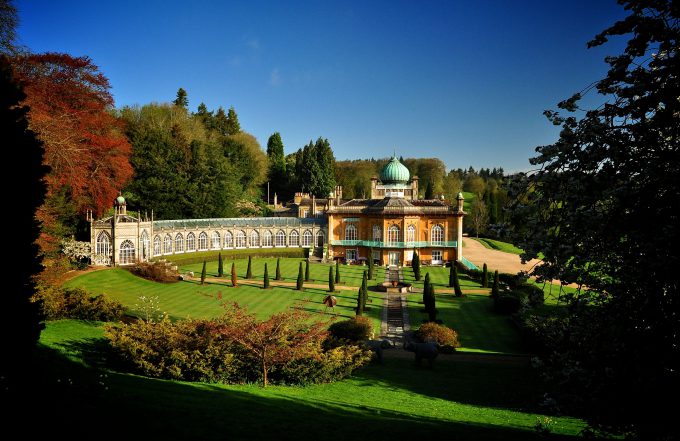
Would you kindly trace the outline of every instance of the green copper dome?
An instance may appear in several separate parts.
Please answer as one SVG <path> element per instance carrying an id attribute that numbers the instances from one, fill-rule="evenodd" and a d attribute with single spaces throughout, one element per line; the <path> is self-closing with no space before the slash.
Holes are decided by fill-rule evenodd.
<path id="1" fill-rule="evenodd" d="M 388 184 L 405 183 L 409 181 L 410 177 L 410 173 L 406 166 L 405 166 L 395 157 L 394 157 L 385 165 L 380 174 L 380 179 L 383 184 Z"/>
<path id="2" fill-rule="evenodd" d="M 125 204 L 125 198 L 121 195 L 119 195 L 116 199 L 116 201 L 118 205 L 122 205 Z"/>

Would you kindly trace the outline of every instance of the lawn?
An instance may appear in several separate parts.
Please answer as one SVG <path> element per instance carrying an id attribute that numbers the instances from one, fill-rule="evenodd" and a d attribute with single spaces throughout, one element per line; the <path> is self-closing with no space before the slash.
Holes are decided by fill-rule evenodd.
<path id="1" fill-rule="evenodd" d="M 226 385 L 164 381 L 90 367 L 98 365 L 104 357 L 101 324 L 72 321 L 50 322 L 42 335 L 40 355 L 45 361 L 36 365 L 35 379 L 23 395 L 35 394 L 35 400 L 51 404 L 49 412 L 41 413 L 41 424 L 24 428 L 24 434 L 43 430 L 50 433 L 67 433 L 72 437 L 117 437 L 172 440 L 187 439 L 291 439 L 303 441 L 309 439 L 430 439 L 449 438 L 475 440 L 488 439 L 521 440 L 543 439 L 533 429 L 538 419 L 544 417 L 538 403 L 543 392 L 534 372 L 524 367 L 503 365 L 453 362 L 441 357 L 433 369 L 415 367 L 411 359 L 387 358 L 384 365 L 372 365 L 357 372 L 354 377 L 337 383 L 302 387 L 275 386 L 264 389 L 255 385 Z M 553 439 L 574 439 L 583 426 L 581 421 L 567 417 L 552 417 Z"/>
<path id="2" fill-rule="evenodd" d="M 268 262 L 268 269 L 272 282 L 275 275 L 276 259 L 252 259 L 253 280 L 244 280 L 248 260 L 233 260 L 236 264 L 240 287 L 232 288 L 229 277 L 217 280 L 217 262 L 208 262 L 207 267 L 208 281 L 204 286 L 195 280 L 166 284 L 157 283 L 140 278 L 123 269 L 118 268 L 95 271 L 75 278 L 65 283 L 66 287 L 81 287 L 96 295 L 104 293 L 123 303 L 132 315 L 138 315 L 139 296 L 158 297 L 161 311 L 166 312 L 172 319 L 216 317 L 222 313 L 224 304 L 238 303 L 262 319 L 290 308 L 299 308 L 318 315 L 319 319 L 326 320 L 335 316 L 330 310 L 324 315 L 326 308 L 321 301 L 327 296 L 328 264 L 310 264 L 310 283 L 320 284 L 324 288 L 312 288 L 308 286 L 304 291 L 296 291 L 294 286 L 274 287 L 268 290 L 262 289 L 264 263 Z M 339 291 L 333 294 L 339 300 L 334 312 L 340 318 L 349 318 L 354 316 L 357 294 L 364 266 L 341 266 L 341 281 L 358 289 Z M 373 322 L 375 331 L 379 334 L 383 293 L 369 291 L 369 307 L 366 312 Z M 301 259 L 285 259 L 281 258 L 281 270 L 284 281 L 295 283 Z M 203 264 L 193 264 L 182 268 L 182 271 L 194 271 L 198 277 Z M 384 270 L 376 267 L 376 281 L 384 281 Z M 229 274 L 232 260 L 225 262 L 225 273 Z"/>
<path id="3" fill-rule="evenodd" d="M 486 238 L 473 238 L 489 249 L 493 249 L 501 251 L 508 253 L 520 255 L 524 252 L 522 249 L 517 247 L 510 243 L 492 239 Z"/>

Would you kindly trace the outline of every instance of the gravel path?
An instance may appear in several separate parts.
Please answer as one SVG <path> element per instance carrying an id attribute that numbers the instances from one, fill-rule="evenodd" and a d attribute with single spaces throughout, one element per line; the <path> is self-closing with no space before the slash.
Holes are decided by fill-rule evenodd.
<path id="1" fill-rule="evenodd" d="M 467 236 L 464 240 L 463 256 L 481 269 L 484 263 L 486 263 L 490 272 L 497 270 L 501 273 L 516 273 L 520 271 L 529 272 L 542 261 L 534 259 L 522 265 L 519 255 L 504 252 L 486 248 L 479 242 Z"/>

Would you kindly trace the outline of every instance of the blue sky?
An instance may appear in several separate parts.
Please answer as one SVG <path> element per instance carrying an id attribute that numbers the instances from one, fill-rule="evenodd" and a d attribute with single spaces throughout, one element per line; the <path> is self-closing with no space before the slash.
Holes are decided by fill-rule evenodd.
<path id="1" fill-rule="evenodd" d="M 288 154 L 320 136 L 329 138 L 337 159 L 390 157 L 394 150 L 405 157 L 439 157 L 450 168 L 502 167 L 507 171 L 527 170 L 536 146 L 553 142 L 559 132 L 541 115 L 544 109 L 555 108 L 556 103 L 604 76 L 607 68 L 603 57 L 621 52 L 623 41 L 615 41 L 603 48 L 586 50 L 586 41 L 626 14 L 613 0 L 543 1 L 238 1 L 64 1 L 18 0 L 20 43 L 36 52 L 53 51 L 90 56 L 110 80 L 117 106 L 172 101 L 179 86 L 188 90 L 191 111 L 202 101 L 210 108 L 235 106 L 242 128 L 255 135 L 264 147 L 270 134 L 280 131 Z"/>

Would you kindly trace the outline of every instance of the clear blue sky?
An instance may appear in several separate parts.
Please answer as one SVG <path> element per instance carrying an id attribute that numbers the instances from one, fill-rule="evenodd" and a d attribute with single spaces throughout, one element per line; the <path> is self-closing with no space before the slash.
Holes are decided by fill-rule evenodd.
<path id="1" fill-rule="evenodd" d="M 210 108 L 235 106 L 243 129 L 255 135 L 264 147 L 270 134 L 280 131 L 288 154 L 321 135 L 330 141 L 337 159 L 389 157 L 394 150 L 405 157 L 439 157 L 451 168 L 503 166 L 506 171 L 527 170 L 536 145 L 554 142 L 558 132 L 541 114 L 605 74 L 604 56 L 621 52 L 621 40 L 603 48 L 586 50 L 586 41 L 626 14 L 613 0 L 547 1 L 392 1 L 144 1 L 78 1 L 16 0 L 20 19 L 19 42 L 36 52 L 51 51 L 90 56 L 110 80 L 117 106 L 172 101 L 179 86 L 188 90 L 191 111 L 202 101 Z"/>

